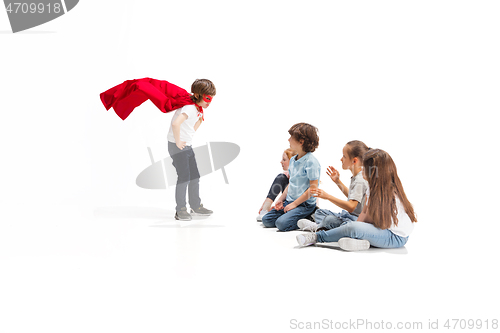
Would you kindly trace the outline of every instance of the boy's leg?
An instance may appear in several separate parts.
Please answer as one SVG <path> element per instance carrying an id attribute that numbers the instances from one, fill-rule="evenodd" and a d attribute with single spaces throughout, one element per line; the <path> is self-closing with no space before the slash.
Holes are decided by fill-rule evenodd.
<path id="1" fill-rule="evenodd" d="M 194 210 L 199 208 L 201 204 L 201 200 L 199 196 L 199 180 L 200 176 L 197 165 L 194 152 L 192 147 L 188 146 L 183 149 L 186 150 L 187 148 L 187 152 L 189 167 L 189 177 L 188 194 L 190 207 Z"/>
<path id="2" fill-rule="evenodd" d="M 297 224 L 298 220 L 306 217 L 313 212 L 316 205 L 312 204 L 302 203 L 302 204 L 284 214 L 276 220 L 275 224 L 277 228 L 281 231 L 288 231 L 300 229 Z M 284 204 L 285 207 L 290 203 L 286 202 L 286 205 Z"/>
<path id="3" fill-rule="evenodd" d="M 321 228 L 320 230 L 328 230 L 339 227 L 340 226 L 344 223 L 348 222 L 355 221 L 357 220 L 357 216 L 351 214 L 344 210 L 343 209 L 341 213 L 334 213 L 331 212 L 330 211 L 331 215 L 326 216 L 320 224 L 318 229 Z"/>
<path id="4" fill-rule="evenodd" d="M 344 210 L 342 210 L 342 212 L 340 214 L 340 218 L 342 218 L 345 222 L 352 221 L 356 221 L 358 218 L 358 216 L 350 214 L 350 213 Z"/>
<path id="5" fill-rule="evenodd" d="M 259 213 L 260 217 L 260 221 L 262 220 L 262 216 L 264 215 L 271 210 L 271 205 L 272 207 L 273 202 L 270 198 L 266 198 L 262 206 L 261 212 L 260 210 Z"/>
<path id="6" fill-rule="evenodd" d="M 328 216 L 335 214 L 329 210 L 325 209 L 317 209 L 315 213 L 314 214 L 314 218 L 316 223 L 319 224 Z"/>
<path id="7" fill-rule="evenodd" d="M 274 202 L 275 198 L 282 192 L 283 192 L 286 187 L 288 184 L 288 178 L 285 174 L 281 173 L 275 179 L 272 184 L 268 194 L 267 197 L 268 198 L 272 200 Z"/>
<path id="8" fill-rule="evenodd" d="M 319 228 L 321 228 L 325 230 L 328 230 L 336 228 L 340 226 L 344 223 L 344 219 L 341 218 L 336 214 L 332 215 L 329 215 L 325 217 L 319 225 Z"/>
<path id="9" fill-rule="evenodd" d="M 281 216 L 284 214 L 284 210 L 279 210 L 279 211 L 273 208 L 273 209 L 263 216 L 262 217 L 262 222 L 264 226 L 268 228 L 272 228 L 276 227 L 276 220 Z M 285 201 L 284 205 L 287 202 Z"/>
<path id="10" fill-rule="evenodd" d="M 288 184 L 288 177 L 284 174 L 282 173 L 277 176 L 273 182 L 267 196 L 265 201 L 262 207 L 262 211 L 265 211 L 263 212 L 258 212 L 261 214 L 267 212 L 269 212 L 272 205 L 276 197 L 285 189 Z M 259 215 L 260 220 L 263 219 Z"/>
<path id="11" fill-rule="evenodd" d="M 396 235 L 387 229 L 383 230 L 376 227 L 372 224 L 363 222 L 353 221 L 345 223 L 339 227 L 326 231 L 319 231 L 316 233 L 317 237 L 317 242 L 338 242 L 341 238 L 345 237 L 368 240 L 372 246 L 383 248 L 397 248 L 405 245 L 408 238 L 404 238 Z"/>
<path id="12" fill-rule="evenodd" d="M 168 149 L 169 153 L 172 158 L 173 162 L 172 163 L 176 170 L 178 178 L 177 181 L 175 193 L 176 201 L 176 210 L 177 212 L 186 207 L 186 196 L 187 188 L 189 180 L 189 168 L 188 157 L 185 151 L 181 150 L 177 147 L 175 143 L 168 142 Z"/>

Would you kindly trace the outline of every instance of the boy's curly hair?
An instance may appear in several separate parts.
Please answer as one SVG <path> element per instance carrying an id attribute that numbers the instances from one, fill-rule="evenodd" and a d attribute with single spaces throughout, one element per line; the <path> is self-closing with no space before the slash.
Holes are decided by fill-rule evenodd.
<path id="1" fill-rule="evenodd" d="M 194 103 L 198 103 L 203 99 L 203 95 L 209 95 L 213 96 L 216 95 L 216 90 L 215 86 L 210 80 L 206 79 L 198 79 L 193 82 L 193 83 L 191 87 L 191 91 L 193 95 L 191 95 L 191 99 Z M 197 94 L 197 96 L 196 96 L 193 94 Z"/>
<path id="2" fill-rule="evenodd" d="M 297 123 L 290 128 L 288 132 L 295 140 L 299 141 L 303 141 L 302 149 L 306 152 L 314 152 L 317 147 L 319 146 L 319 142 L 318 129 L 310 124 L 304 123 Z"/>

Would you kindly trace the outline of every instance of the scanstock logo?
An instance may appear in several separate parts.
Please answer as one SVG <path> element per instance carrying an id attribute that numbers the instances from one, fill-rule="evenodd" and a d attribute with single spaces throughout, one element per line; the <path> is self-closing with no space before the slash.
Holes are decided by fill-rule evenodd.
<path id="1" fill-rule="evenodd" d="M 13 33 L 29 29 L 40 25 L 55 19 L 65 14 L 74 8 L 78 4 L 79 0 L 4 0 L 5 6 Z"/>

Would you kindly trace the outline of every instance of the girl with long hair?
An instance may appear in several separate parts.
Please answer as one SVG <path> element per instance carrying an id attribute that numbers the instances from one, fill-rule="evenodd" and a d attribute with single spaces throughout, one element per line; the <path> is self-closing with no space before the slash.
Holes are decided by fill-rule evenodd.
<path id="1" fill-rule="evenodd" d="M 317 209 L 314 214 L 314 222 L 306 218 L 298 221 L 298 226 L 300 230 L 315 232 L 319 230 L 328 230 L 339 226 L 343 223 L 349 221 L 356 221 L 362 210 L 365 200 L 365 195 L 369 185 L 362 175 L 363 156 L 369 149 L 364 143 L 358 140 L 348 141 L 342 151 L 342 169 L 351 171 L 352 175 L 350 184 L 348 188 L 341 180 L 339 172 L 331 166 L 328 167 L 327 174 L 343 193 L 346 196 L 347 200 L 340 199 L 319 188 L 311 191 L 312 194 L 319 198 L 328 200 L 337 206 L 343 209 L 339 214 L 326 209 Z"/>
<path id="2" fill-rule="evenodd" d="M 298 235 L 297 240 L 299 244 L 303 246 L 326 242 L 337 242 L 342 249 L 349 251 L 365 250 L 371 246 L 382 248 L 397 248 L 405 245 L 414 227 L 413 223 L 417 221 L 415 213 L 411 204 L 407 198 L 397 172 L 396 165 L 388 153 L 380 149 L 370 149 L 363 157 L 363 175 L 368 182 L 369 188 L 366 195 L 366 203 L 357 221 L 345 222 L 338 227 L 330 230 Z"/>

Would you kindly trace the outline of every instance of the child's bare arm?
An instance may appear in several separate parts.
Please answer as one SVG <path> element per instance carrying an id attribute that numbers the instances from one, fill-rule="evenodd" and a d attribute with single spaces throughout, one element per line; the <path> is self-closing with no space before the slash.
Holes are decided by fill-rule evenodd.
<path id="1" fill-rule="evenodd" d="M 318 180 L 313 180 L 311 181 L 310 182 L 310 187 L 298 198 L 293 202 L 289 204 L 285 207 L 285 213 L 297 207 L 304 202 L 310 198 L 312 194 L 311 195 L 311 190 L 317 189 L 318 185 Z"/>
<path id="2" fill-rule="evenodd" d="M 176 144 L 178 148 L 182 150 L 185 146 L 186 142 L 180 140 L 180 128 L 182 123 L 188 118 L 187 114 L 183 113 L 182 113 L 173 121 L 172 126 L 172 128 Z"/>
<path id="3" fill-rule="evenodd" d="M 320 189 L 316 189 L 311 191 L 313 195 L 315 195 L 319 198 L 328 200 L 339 207 L 351 213 L 355 210 L 358 204 L 358 201 L 354 200 L 348 200 L 348 201 L 337 198 Z"/>
<path id="4" fill-rule="evenodd" d="M 339 181 L 340 182 L 336 183 L 339 188 L 347 198 L 349 194 L 349 188 L 345 185 L 339 180 Z"/>

